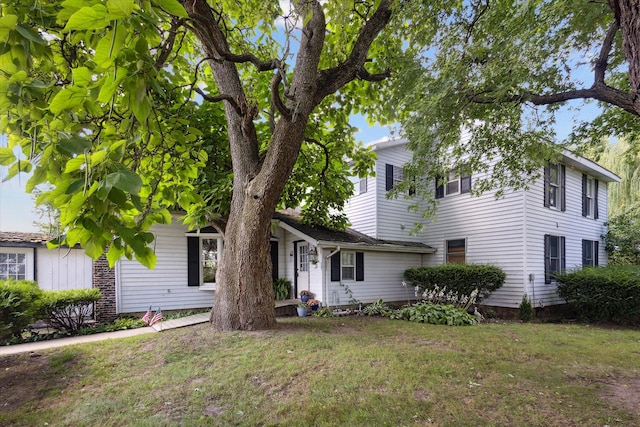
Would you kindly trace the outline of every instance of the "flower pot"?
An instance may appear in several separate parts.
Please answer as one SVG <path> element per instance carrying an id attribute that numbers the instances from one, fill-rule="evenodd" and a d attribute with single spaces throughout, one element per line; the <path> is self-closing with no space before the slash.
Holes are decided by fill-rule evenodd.
<path id="1" fill-rule="evenodd" d="M 319 304 L 314 304 L 310 306 L 311 310 L 314 311 L 318 310 L 319 306 Z"/>
<path id="2" fill-rule="evenodd" d="M 298 305 L 297 309 L 297 313 L 299 317 L 306 317 L 307 315 L 307 308 L 305 307 L 299 307 Z"/>
<path id="3" fill-rule="evenodd" d="M 309 296 L 307 295 L 301 295 L 301 298 L 300 298 L 303 303 L 305 303 L 309 300 Z"/>

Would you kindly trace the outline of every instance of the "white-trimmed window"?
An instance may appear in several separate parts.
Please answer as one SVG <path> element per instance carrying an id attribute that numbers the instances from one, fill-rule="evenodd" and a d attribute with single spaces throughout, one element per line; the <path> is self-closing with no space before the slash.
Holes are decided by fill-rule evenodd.
<path id="1" fill-rule="evenodd" d="M 0 279 L 7 280 L 5 279 L 24 280 L 27 278 L 27 257 L 25 253 L 0 253 Z"/>
<path id="2" fill-rule="evenodd" d="M 582 239 L 582 265 L 585 267 L 595 267 L 599 265 L 598 255 L 599 247 L 599 242 L 594 240 L 586 240 Z"/>
<path id="3" fill-rule="evenodd" d="M 471 192 L 471 176 L 459 176 L 453 170 L 445 177 L 437 176 L 435 180 L 435 198 L 437 199 L 453 195 L 467 193 Z"/>
<path id="4" fill-rule="evenodd" d="M 366 178 L 361 178 L 359 181 L 359 194 L 362 194 L 367 192 L 367 178 L 365 177 Z"/>
<path id="5" fill-rule="evenodd" d="M 554 275 L 565 270 L 566 261 L 565 250 L 565 236 L 544 235 L 545 276 L 545 283 L 549 284 L 555 281 Z"/>
<path id="6" fill-rule="evenodd" d="M 598 180 L 583 173 L 582 178 L 582 216 L 589 218 L 598 219 L 599 215 L 598 208 L 598 192 L 599 184 Z"/>
<path id="7" fill-rule="evenodd" d="M 544 169 L 544 206 L 554 209 L 565 211 L 566 207 L 565 196 L 565 180 L 566 168 L 564 165 L 550 162 Z"/>
<path id="8" fill-rule="evenodd" d="M 223 240 L 219 233 L 202 233 L 199 235 L 189 233 L 187 236 L 187 250 L 188 272 L 187 282 L 189 286 L 194 286 L 213 287 L 215 284 L 215 278 L 220 258 L 223 248 Z"/>
<path id="9" fill-rule="evenodd" d="M 388 191 L 392 190 L 395 186 L 399 185 L 404 179 L 404 175 L 402 167 L 397 166 L 389 164 L 385 164 L 385 190 Z"/>
<path id="10" fill-rule="evenodd" d="M 351 252 L 343 251 L 341 254 L 341 276 L 342 280 L 355 280 L 355 252 Z"/>
<path id="11" fill-rule="evenodd" d="M 452 240 L 446 240 L 445 244 L 446 250 L 446 263 L 465 263 L 466 259 L 466 239 L 454 239 Z"/>

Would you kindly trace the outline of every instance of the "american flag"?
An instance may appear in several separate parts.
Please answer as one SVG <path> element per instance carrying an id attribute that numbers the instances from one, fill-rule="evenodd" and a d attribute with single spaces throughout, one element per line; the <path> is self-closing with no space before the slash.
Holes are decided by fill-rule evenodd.
<path id="1" fill-rule="evenodd" d="M 141 319 L 145 324 L 149 325 L 149 323 L 151 315 L 152 307 L 150 306 L 146 313 L 145 313 Z"/>
<path id="2" fill-rule="evenodd" d="M 160 307 L 158 309 L 151 320 L 150 319 L 149 326 L 150 326 L 154 324 L 159 321 L 163 320 L 163 315 L 161 310 Z"/>

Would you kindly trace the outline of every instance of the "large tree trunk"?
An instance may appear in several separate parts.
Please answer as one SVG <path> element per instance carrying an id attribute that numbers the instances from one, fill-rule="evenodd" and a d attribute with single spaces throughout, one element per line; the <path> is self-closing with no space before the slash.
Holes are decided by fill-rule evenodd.
<path id="1" fill-rule="evenodd" d="M 272 94 L 272 99 L 277 105 L 281 116 L 275 126 L 266 155 L 261 160 L 258 153 L 259 142 L 254 122 L 256 107 L 247 100 L 236 66 L 236 62 L 250 62 L 261 71 L 275 69 L 274 62 L 262 62 L 252 55 L 235 55 L 230 52 L 226 37 L 205 0 L 181 0 L 193 21 L 192 30 L 200 40 L 220 93 L 220 99 L 224 99 L 234 177 L 230 214 L 224 232 L 224 244 L 216 279 L 216 292 L 211 317 L 212 326 L 219 330 L 253 330 L 273 328 L 275 324 L 275 306 L 269 250 L 271 220 L 285 184 L 292 171 L 298 156 L 310 114 L 323 99 L 358 76 L 376 78 L 363 71 L 367 53 L 373 40 L 390 20 L 391 8 L 389 0 L 382 0 L 377 10 L 362 27 L 350 57 L 337 67 L 319 72 L 318 67 L 324 43 L 326 27 L 324 13 L 318 1 L 296 3 L 301 14 L 309 16 L 301 33 L 295 68 L 287 97 L 281 101 L 277 87 Z"/>

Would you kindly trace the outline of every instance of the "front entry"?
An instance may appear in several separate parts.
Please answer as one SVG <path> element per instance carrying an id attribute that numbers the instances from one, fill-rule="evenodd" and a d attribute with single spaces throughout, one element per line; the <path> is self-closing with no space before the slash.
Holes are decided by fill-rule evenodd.
<path id="1" fill-rule="evenodd" d="M 310 290 L 309 275 L 309 244 L 303 241 L 295 242 L 296 268 L 296 276 L 295 285 L 296 295 L 293 297 L 298 297 L 301 290 Z"/>

